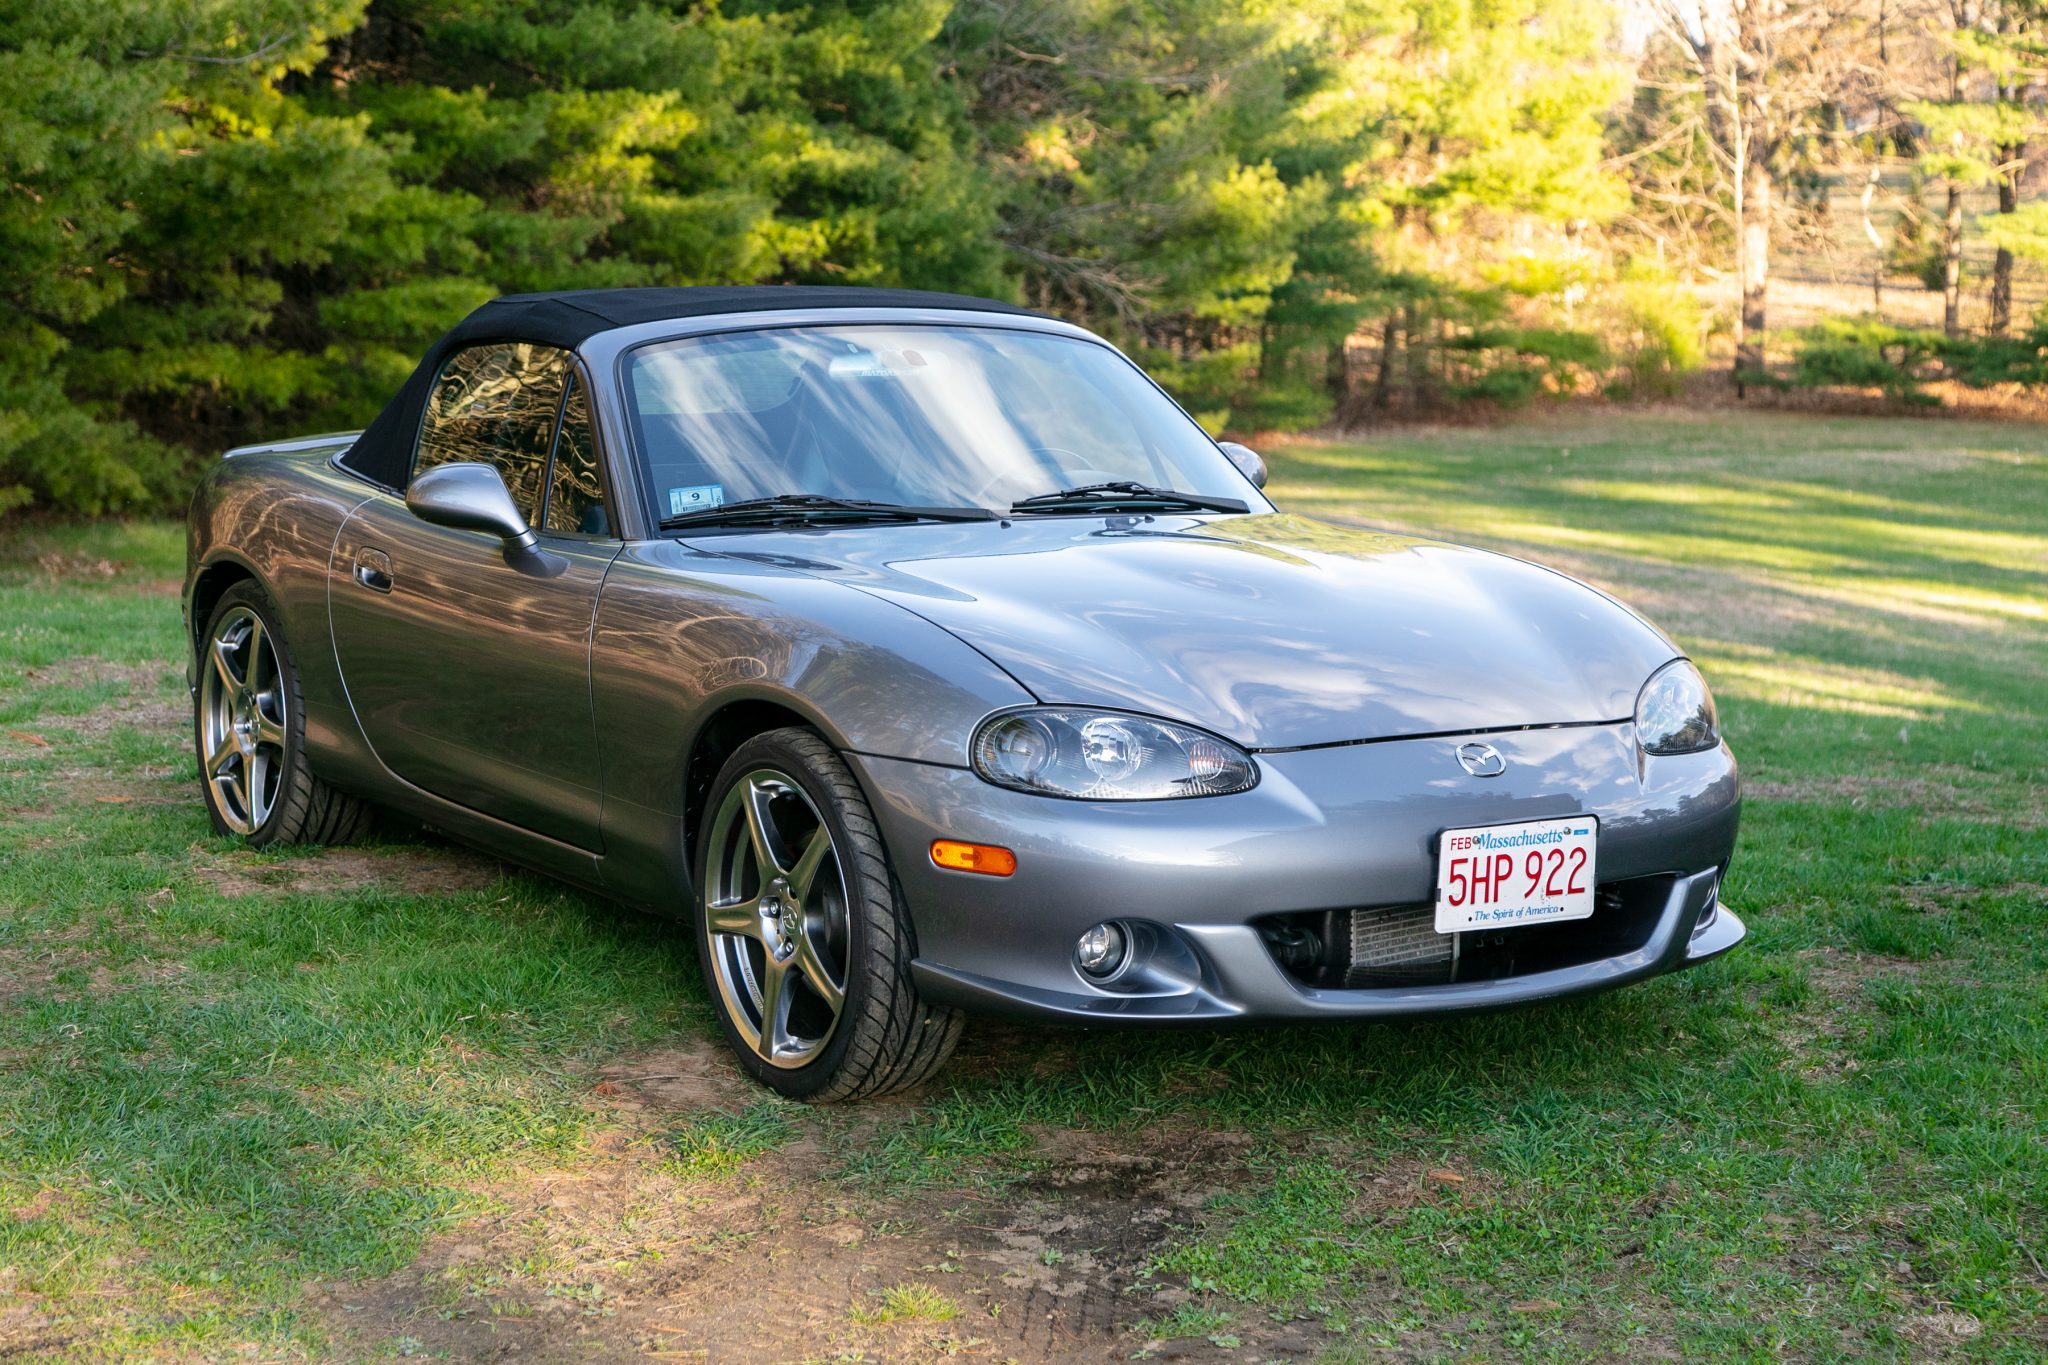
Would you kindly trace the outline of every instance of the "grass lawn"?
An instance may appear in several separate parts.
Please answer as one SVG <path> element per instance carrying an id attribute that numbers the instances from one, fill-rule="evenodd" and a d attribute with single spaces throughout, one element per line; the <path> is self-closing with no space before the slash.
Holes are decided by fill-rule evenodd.
<path id="1" fill-rule="evenodd" d="M 1702 664 L 1749 783 L 1743 837 L 1725 892 L 1753 930 L 1744 949 L 1702 969 L 1587 1001 L 1473 1020 L 1150 1037 L 976 1027 L 955 1066 L 910 1103 L 811 1111 L 750 1092 L 719 1062 L 689 948 L 665 927 L 450 848 L 394 835 L 359 851 L 250 854 L 209 834 L 188 753 L 175 593 L 183 540 L 173 525 L 0 530 L 0 1355 L 471 1355 L 512 1341 L 547 1358 L 752 1353 L 761 1358 L 1566 1358 L 1632 1352 L 1716 1358 L 2043 1357 L 2048 1338 L 2048 429 L 1955 422 L 1621 411 L 1273 449 L 1273 495 L 1290 511 L 1490 545 L 1580 574 L 1645 610 Z M 768 1276 L 795 1306 L 775 1329 L 719 1316 Z"/>

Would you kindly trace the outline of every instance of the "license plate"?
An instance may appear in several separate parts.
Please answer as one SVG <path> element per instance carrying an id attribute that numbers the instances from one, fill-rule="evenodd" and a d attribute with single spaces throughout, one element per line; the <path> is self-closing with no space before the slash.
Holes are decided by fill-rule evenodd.
<path id="1" fill-rule="evenodd" d="M 1596 821 L 1591 815 L 1573 818 L 1443 831 L 1439 844 L 1435 927 L 1439 934 L 1567 921 L 1591 917 L 1594 911 Z"/>

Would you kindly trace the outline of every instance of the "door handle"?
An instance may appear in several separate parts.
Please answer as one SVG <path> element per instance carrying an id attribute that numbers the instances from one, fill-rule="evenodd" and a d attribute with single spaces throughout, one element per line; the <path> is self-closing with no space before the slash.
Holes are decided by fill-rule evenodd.
<path id="1" fill-rule="evenodd" d="M 357 552 L 354 564 L 354 577 L 361 586 L 380 593 L 388 593 L 393 585 L 390 561 L 383 552 L 372 549 L 364 549 Z"/>

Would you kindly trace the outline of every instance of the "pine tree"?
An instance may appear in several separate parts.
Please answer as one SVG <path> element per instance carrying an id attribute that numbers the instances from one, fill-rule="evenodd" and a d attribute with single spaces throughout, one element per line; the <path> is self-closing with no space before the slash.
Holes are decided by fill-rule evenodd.
<path id="1" fill-rule="evenodd" d="M 1572 314 L 1594 226 L 1618 204 L 1602 163 L 1597 111 L 1615 92 L 1606 13 L 1595 0 L 1117 0 L 725 0 L 206 0 L 16 0 L 0 18 L 0 507 L 29 502 L 87 512 L 176 501 L 196 453 L 277 431 L 354 427 L 374 413 L 438 332 L 495 292 L 609 285 L 811 281 L 920 286 L 1024 298 L 1097 325 L 1132 347 L 1210 426 L 1297 426 L 1320 419 L 1353 385 L 1352 336 L 1400 336 L 1409 377 L 1520 307 Z M 1517 332 L 1553 368 L 1589 352 L 1544 323 Z M 1531 227 L 1571 266 L 1531 268 Z"/>

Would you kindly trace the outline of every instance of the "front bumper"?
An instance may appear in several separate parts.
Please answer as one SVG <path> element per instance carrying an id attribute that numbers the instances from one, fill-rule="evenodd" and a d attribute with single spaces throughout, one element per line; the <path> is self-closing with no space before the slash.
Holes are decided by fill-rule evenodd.
<path id="1" fill-rule="evenodd" d="M 1739 778 L 1726 746 L 1701 754 L 1647 758 L 1637 750 L 1628 724 L 1487 735 L 1509 762 L 1501 777 L 1470 779 L 1454 760 L 1461 737 L 1403 740 L 1260 756 L 1262 783 L 1243 795 L 1170 802 L 1092 803 L 1001 790 L 960 769 L 849 754 L 877 811 L 914 919 L 919 951 L 912 970 L 927 997 L 977 1012 L 1109 1026 L 1470 1013 L 1603 990 L 1705 961 L 1737 945 L 1746 929 L 1716 895 L 1739 820 Z M 1436 836 L 1444 829 L 1590 814 L 1601 819 L 1598 881 L 1656 887 L 1657 902 L 1643 910 L 1643 931 L 1624 950 L 1564 965 L 1473 980 L 1347 988 L 1312 985 L 1283 967 L 1258 927 L 1270 915 L 1420 903 L 1434 899 Z M 1137 960 L 1108 986 L 1089 980 L 1074 963 L 1073 943 L 1086 928 L 1110 918 L 1137 928 Z M 1018 855 L 1015 876 L 995 878 L 942 870 L 929 863 L 929 844 L 938 837 L 1005 845 Z"/>

